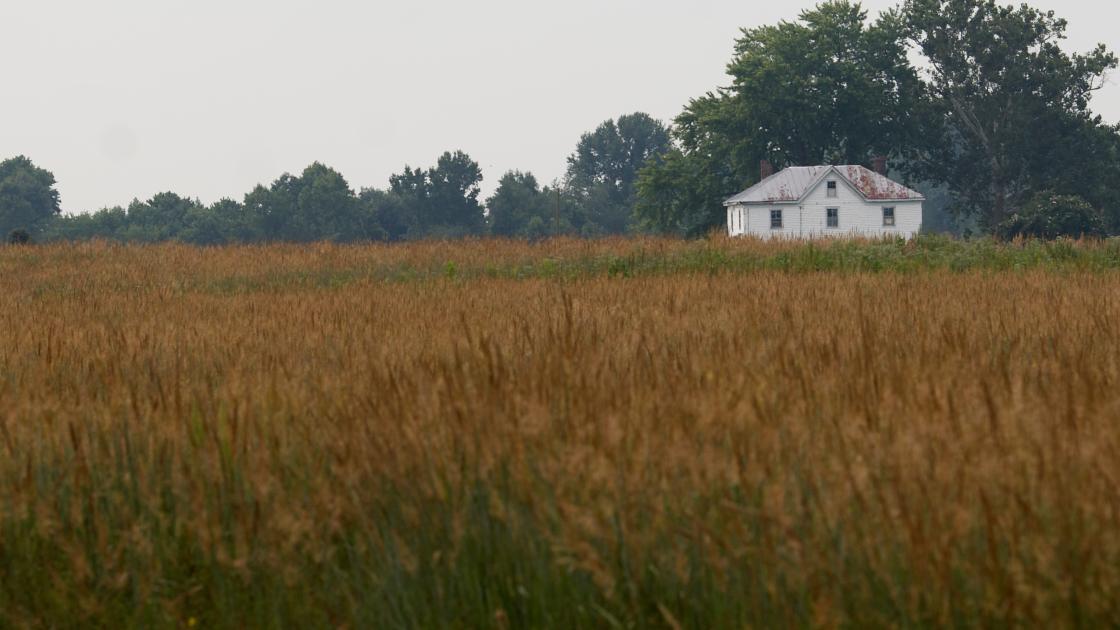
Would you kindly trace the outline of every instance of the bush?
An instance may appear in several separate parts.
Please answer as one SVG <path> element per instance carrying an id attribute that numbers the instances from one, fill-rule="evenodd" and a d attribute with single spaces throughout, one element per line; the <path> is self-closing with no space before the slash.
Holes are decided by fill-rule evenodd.
<path id="1" fill-rule="evenodd" d="M 23 229 L 15 229 L 9 235 L 9 244 L 14 245 L 25 245 L 31 243 L 31 237 L 28 231 Z"/>
<path id="2" fill-rule="evenodd" d="M 1105 219 L 1102 213 L 1082 198 L 1077 196 L 1059 195 L 1052 192 L 1044 192 L 1033 197 L 1022 210 L 1014 213 L 997 227 L 997 233 L 1005 238 L 1013 238 L 1019 236 L 1052 239 L 1064 236 L 1075 237 L 1102 237 L 1106 235 Z"/>

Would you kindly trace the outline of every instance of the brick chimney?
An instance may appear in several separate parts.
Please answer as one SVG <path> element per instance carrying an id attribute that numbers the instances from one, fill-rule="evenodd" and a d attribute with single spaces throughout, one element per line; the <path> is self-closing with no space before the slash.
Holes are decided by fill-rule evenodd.
<path id="1" fill-rule="evenodd" d="M 766 179 L 774 174 L 774 168 L 770 161 L 766 159 L 760 160 L 760 181 Z"/>
<path id="2" fill-rule="evenodd" d="M 872 170 L 877 173 L 883 176 L 887 176 L 887 158 L 884 156 L 876 156 L 872 158 Z"/>

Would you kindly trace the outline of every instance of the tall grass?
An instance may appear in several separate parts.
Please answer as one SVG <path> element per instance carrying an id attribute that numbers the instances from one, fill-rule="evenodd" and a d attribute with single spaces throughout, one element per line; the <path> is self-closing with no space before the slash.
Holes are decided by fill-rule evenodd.
<path id="1" fill-rule="evenodd" d="M 1114 243 L 881 242 L 816 244 L 662 241 L 633 241 L 228 248 L 60 246 L 0 250 L 0 535 L 0 625 L 63 627 L 418 627 L 1087 626 L 1120 624 L 1120 389 L 1120 287 Z"/>

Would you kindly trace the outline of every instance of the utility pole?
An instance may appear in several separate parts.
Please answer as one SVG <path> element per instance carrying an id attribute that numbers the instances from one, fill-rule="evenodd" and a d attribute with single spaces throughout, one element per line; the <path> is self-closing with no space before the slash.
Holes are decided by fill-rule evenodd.
<path id="1" fill-rule="evenodd" d="M 561 195 L 560 187 L 557 184 L 556 189 L 555 221 L 554 235 L 559 237 L 560 231 L 560 217 Z"/>

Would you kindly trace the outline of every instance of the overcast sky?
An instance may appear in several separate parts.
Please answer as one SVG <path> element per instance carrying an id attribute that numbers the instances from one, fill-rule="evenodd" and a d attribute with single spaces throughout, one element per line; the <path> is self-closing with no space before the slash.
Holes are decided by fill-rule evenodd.
<path id="1" fill-rule="evenodd" d="M 239 199 L 255 185 L 318 160 L 340 169 L 354 188 L 386 186 L 388 177 L 406 165 L 430 166 L 444 150 L 464 149 L 482 164 L 488 193 L 503 172 L 514 168 L 533 171 L 543 183 L 559 176 L 579 136 L 607 118 L 639 110 L 669 121 L 690 98 L 725 83 L 724 69 L 739 29 L 793 17 L 813 1 L 755 2 L 724 0 L 502 0 L 399 2 L 344 0 L 195 0 L 3 1 L 0 12 L 0 159 L 23 154 L 56 174 L 65 212 L 88 211 L 169 190 L 211 202 L 224 196 Z M 1035 6 L 1052 6 L 1071 21 L 1070 49 L 1085 50 L 1099 42 L 1120 48 L 1115 26 L 1120 10 L 1101 0 L 1048 0 Z M 1094 108 L 1110 122 L 1120 121 L 1120 75 L 1096 98 Z M 863 4 L 876 11 L 895 2 L 875 0 Z"/>

